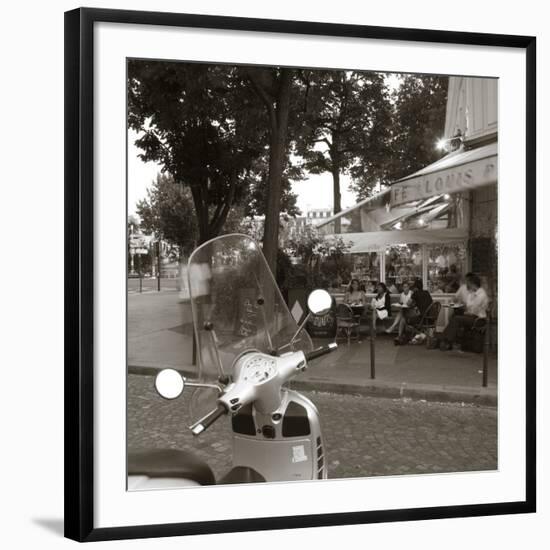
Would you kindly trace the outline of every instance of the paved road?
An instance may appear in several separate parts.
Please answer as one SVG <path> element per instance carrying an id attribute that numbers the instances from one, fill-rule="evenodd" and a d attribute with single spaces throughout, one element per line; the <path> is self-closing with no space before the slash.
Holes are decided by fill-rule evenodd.
<path id="1" fill-rule="evenodd" d="M 323 422 L 330 477 L 335 478 L 464 471 L 497 469 L 497 409 L 436 403 L 320 393 L 306 393 L 317 406 Z M 220 478 L 231 466 L 231 447 L 227 419 L 221 419 L 199 438 L 194 438 L 186 428 L 191 423 L 187 408 L 182 400 L 167 401 L 159 397 L 154 390 L 152 376 L 129 375 L 128 388 L 128 442 L 130 448 L 185 448 L 193 450 L 210 464 L 216 476 Z"/>

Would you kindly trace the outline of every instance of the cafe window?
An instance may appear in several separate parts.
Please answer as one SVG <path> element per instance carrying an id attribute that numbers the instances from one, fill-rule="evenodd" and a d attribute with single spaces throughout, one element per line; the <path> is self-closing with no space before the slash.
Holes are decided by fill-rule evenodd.
<path id="1" fill-rule="evenodd" d="M 363 288 L 367 292 L 374 292 L 376 284 L 380 279 L 380 256 L 378 252 L 366 252 L 364 253 L 352 254 L 353 264 L 352 278 L 358 279 Z"/>
<path id="2" fill-rule="evenodd" d="M 418 244 L 391 245 L 386 249 L 385 270 L 385 281 L 390 291 L 394 292 L 401 291 L 401 287 L 404 282 L 412 283 L 417 279 L 422 277 L 422 247 Z"/>
<path id="3" fill-rule="evenodd" d="M 427 245 L 427 257 L 428 261 L 427 270 L 427 286 L 429 291 L 433 293 L 454 293 L 459 287 L 466 268 L 466 248 L 464 243 L 454 244 Z"/>

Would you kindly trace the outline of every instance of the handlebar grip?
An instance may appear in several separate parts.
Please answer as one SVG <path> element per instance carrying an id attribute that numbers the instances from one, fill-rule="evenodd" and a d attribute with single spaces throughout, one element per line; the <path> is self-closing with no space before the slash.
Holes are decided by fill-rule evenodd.
<path id="1" fill-rule="evenodd" d="M 319 357 L 329 353 L 335 350 L 338 346 L 336 342 L 334 342 L 327 345 L 312 351 L 305 354 L 306 361 L 308 362 L 311 360 Z"/>
<path id="2" fill-rule="evenodd" d="M 193 425 L 190 428 L 192 432 L 195 436 L 200 434 L 203 432 L 218 419 L 218 418 L 227 413 L 227 410 L 225 406 L 221 404 L 218 404 L 217 408 L 208 414 Z"/>

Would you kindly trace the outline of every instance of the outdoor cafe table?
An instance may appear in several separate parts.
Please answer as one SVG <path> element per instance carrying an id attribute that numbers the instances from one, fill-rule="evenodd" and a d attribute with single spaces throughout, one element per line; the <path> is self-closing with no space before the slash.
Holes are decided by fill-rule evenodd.
<path id="1" fill-rule="evenodd" d="M 443 306 L 442 307 L 451 309 L 452 310 L 457 310 L 464 309 L 465 306 L 462 304 L 449 303 L 447 304 L 443 304 Z"/>

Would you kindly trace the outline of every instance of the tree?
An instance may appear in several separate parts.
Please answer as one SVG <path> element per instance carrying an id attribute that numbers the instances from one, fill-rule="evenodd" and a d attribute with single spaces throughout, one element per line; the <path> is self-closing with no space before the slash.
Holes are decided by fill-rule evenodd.
<path id="1" fill-rule="evenodd" d="M 406 75 L 394 95 L 395 102 L 392 129 L 393 134 L 392 143 L 392 161 L 388 167 L 388 176 L 393 181 L 409 175 L 434 162 L 443 154 L 435 148 L 435 142 L 444 132 L 448 83 L 448 77 L 417 75 Z"/>
<path id="2" fill-rule="evenodd" d="M 278 68 L 272 69 L 255 67 L 246 69 L 245 73 L 252 84 L 254 90 L 262 102 L 268 117 L 269 141 L 269 167 L 267 179 L 267 189 L 263 243 L 263 253 L 272 272 L 276 273 L 279 225 L 279 219 L 283 189 L 282 178 L 288 154 L 288 130 L 291 107 L 291 96 L 294 77 L 294 70 L 287 68 Z"/>
<path id="3" fill-rule="evenodd" d="M 209 64 L 133 60 L 128 63 L 128 126 L 141 134 L 135 144 L 144 151 L 140 156 L 143 161 L 153 160 L 162 165 L 162 172 L 171 175 L 175 183 L 189 188 L 194 204 L 198 230 L 198 241 L 203 242 L 219 234 L 232 207 L 245 201 L 249 189 L 254 162 L 265 152 L 265 135 L 257 119 L 262 113 L 246 81 L 235 67 Z"/>
<path id="4" fill-rule="evenodd" d="M 182 185 L 175 183 L 172 176 L 167 174 L 158 174 L 146 197 L 137 203 L 136 211 L 141 219 L 141 227 L 149 233 L 153 232 L 160 238 L 177 247 L 177 254 L 179 258 L 186 256 L 193 250 L 199 237 L 197 224 L 194 215 L 193 201 L 190 190 Z"/>
<path id="5" fill-rule="evenodd" d="M 286 252 L 291 256 L 299 260 L 297 265 L 292 265 L 287 274 L 291 284 L 312 289 L 316 287 L 329 287 L 339 279 L 347 278 L 351 270 L 351 262 L 349 251 L 351 245 L 347 243 L 340 237 L 325 238 L 312 226 L 307 226 L 304 231 L 300 233 L 286 243 Z"/>
<path id="6" fill-rule="evenodd" d="M 300 82 L 304 90 L 305 102 L 303 121 L 303 130 L 298 140 L 298 151 L 305 160 L 305 168 L 311 173 L 331 172 L 333 183 L 333 209 L 335 214 L 341 211 L 341 199 L 340 176 L 349 172 L 355 180 L 359 180 L 362 188 L 370 188 L 384 178 L 387 153 L 390 134 L 391 107 L 388 91 L 382 74 L 352 71 L 329 71 L 309 70 L 301 72 Z M 340 233 L 340 219 L 336 219 L 335 233 Z"/>

